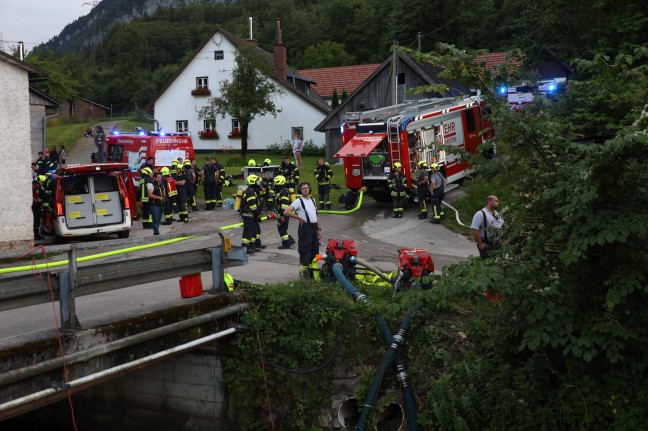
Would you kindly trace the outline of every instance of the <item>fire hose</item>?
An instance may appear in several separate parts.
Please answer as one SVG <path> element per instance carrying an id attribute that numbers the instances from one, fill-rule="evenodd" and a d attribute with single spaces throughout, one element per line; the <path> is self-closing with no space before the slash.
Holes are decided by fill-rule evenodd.
<path id="1" fill-rule="evenodd" d="M 443 204 L 455 212 L 456 220 L 458 224 L 465 227 L 469 227 L 461 222 L 459 218 L 459 214 L 457 209 L 456 209 L 445 201 L 442 201 Z"/>
<path id="2" fill-rule="evenodd" d="M 389 349 L 376 373 L 374 380 L 367 395 L 356 430 L 365 431 L 368 415 L 377 396 L 385 369 L 397 358 L 397 378 L 402 386 L 403 395 L 407 415 L 408 430 L 417 431 L 417 408 L 413 388 L 409 385 L 403 357 L 400 348 L 405 343 L 404 334 L 410 324 L 415 310 L 414 306 L 408 313 L 401 325 L 397 334 L 392 336 L 389 326 L 380 313 L 376 314 L 374 318 L 379 328 L 384 343 Z M 369 302 L 368 297 L 357 290 L 344 275 L 343 266 L 337 262 L 333 267 L 333 272 L 337 280 L 341 285 L 354 300 L 359 301 L 367 306 Z"/>
<path id="3" fill-rule="evenodd" d="M 357 258 L 357 263 L 363 266 L 377 275 L 391 285 L 392 281 L 391 277 L 390 277 L 380 270 L 376 268 L 367 262 L 359 258 Z"/>
<path id="4" fill-rule="evenodd" d="M 345 211 L 331 210 L 318 210 L 319 213 L 334 214 L 342 215 L 347 214 L 353 213 L 359 209 L 362 203 L 363 195 L 365 188 L 364 190 L 364 187 L 360 189 L 359 194 L 357 199 L 357 203 L 355 207 L 351 209 Z"/>

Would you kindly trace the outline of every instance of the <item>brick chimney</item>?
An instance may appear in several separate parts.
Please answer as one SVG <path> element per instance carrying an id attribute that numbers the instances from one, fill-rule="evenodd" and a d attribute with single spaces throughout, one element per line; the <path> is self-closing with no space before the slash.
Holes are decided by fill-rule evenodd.
<path id="1" fill-rule="evenodd" d="M 280 24 L 280 18 L 276 18 L 276 42 L 273 48 L 274 69 L 275 73 L 279 75 L 282 79 L 287 79 L 287 52 L 286 47 L 283 43 L 282 38 Z"/>

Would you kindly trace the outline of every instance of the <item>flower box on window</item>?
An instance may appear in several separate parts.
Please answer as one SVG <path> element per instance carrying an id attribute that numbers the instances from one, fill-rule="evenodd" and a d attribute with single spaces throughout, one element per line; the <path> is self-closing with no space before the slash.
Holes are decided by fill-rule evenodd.
<path id="1" fill-rule="evenodd" d="M 200 138 L 203 139 L 219 139 L 219 135 L 217 131 L 215 130 L 204 130 L 198 132 Z"/>
<path id="2" fill-rule="evenodd" d="M 236 139 L 241 137 L 241 134 L 239 129 L 238 128 L 234 128 L 228 135 L 228 138 L 232 138 Z"/>
<path id="3" fill-rule="evenodd" d="M 211 95 L 211 91 L 209 88 L 205 87 L 198 87 L 190 91 L 193 96 L 207 96 Z"/>

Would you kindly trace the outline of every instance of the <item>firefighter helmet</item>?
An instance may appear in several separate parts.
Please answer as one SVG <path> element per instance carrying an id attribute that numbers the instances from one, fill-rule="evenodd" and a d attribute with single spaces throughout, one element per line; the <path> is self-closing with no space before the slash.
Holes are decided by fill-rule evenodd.
<path id="1" fill-rule="evenodd" d="M 182 164 L 181 163 L 177 163 L 175 166 L 176 170 L 179 171 L 177 170 L 182 170 L 183 168 Z"/>
<path id="2" fill-rule="evenodd" d="M 439 169 L 439 165 L 436 163 L 432 163 L 430 167 L 436 171 L 440 170 Z"/>
<path id="3" fill-rule="evenodd" d="M 264 166 L 270 166 L 271 164 L 271 160 L 268 158 L 266 158 L 263 163 L 264 163 Z"/>
<path id="4" fill-rule="evenodd" d="M 248 166 L 251 167 L 256 166 L 256 163 L 254 159 L 250 159 L 248 162 Z"/>
<path id="5" fill-rule="evenodd" d="M 395 170 L 396 169 L 401 168 L 402 166 L 400 162 L 395 162 L 393 166 Z"/>
<path id="6" fill-rule="evenodd" d="M 191 160 L 187 159 L 185 161 L 184 159 L 183 165 L 186 166 L 191 166 Z"/>
<path id="7" fill-rule="evenodd" d="M 38 175 L 38 177 L 37 178 L 39 182 L 44 182 L 47 178 L 47 176 L 45 175 Z"/>
<path id="8" fill-rule="evenodd" d="M 281 186 L 286 184 L 286 178 L 282 175 L 277 175 L 274 179 L 275 184 Z"/>
<path id="9" fill-rule="evenodd" d="M 247 184 L 250 185 L 256 185 L 259 178 L 257 175 L 252 174 L 247 177 Z"/>
<path id="10" fill-rule="evenodd" d="M 160 171 L 163 176 L 169 175 L 170 172 L 168 167 L 162 167 Z"/>
<path id="11" fill-rule="evenodd" d="M 418 167 L 421 169 L 425 169 L 427 168 L 427 164 L 426 161 L 422 160 L 418 162 Z"/>
<path id="12" fill-rule="evenodd" d="M 145 167 L 141 169 L 142 174 L 148 175 L 148 176 L 152 175 L 152 171 L 149 167 Z"/>
<path id="13" fill-rule="evenodd" d="M 171 164 L 173 166 L 171 167 L 176 167 L 178 165 L 178 161 L 177 160 L 173 160 Z"/>

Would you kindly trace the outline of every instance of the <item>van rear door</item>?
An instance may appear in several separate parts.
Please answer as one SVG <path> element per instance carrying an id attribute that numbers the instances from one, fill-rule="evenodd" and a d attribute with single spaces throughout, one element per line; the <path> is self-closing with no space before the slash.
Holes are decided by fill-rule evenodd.
<path id="1" fill-rule="evenodd" d="M 65 216 L 67 225 L 70 229 L 123 223 L 123 211 L 119 188 L 118 178 L 113 175 L 101 175 L 99 176 L 77 176 L 65 178 Z"/>

